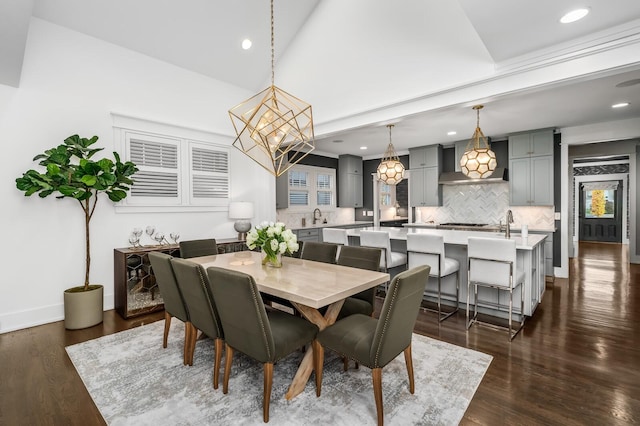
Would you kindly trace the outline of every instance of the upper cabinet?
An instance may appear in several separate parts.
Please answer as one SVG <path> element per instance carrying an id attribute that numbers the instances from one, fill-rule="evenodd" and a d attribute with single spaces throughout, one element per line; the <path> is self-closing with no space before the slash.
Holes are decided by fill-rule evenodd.
<path id="1" fill-rule="evenodd" d="M 553 142 L 554 138 L 553 129 L 517 134 L 509 137 L 510 206 L 552 206 L 554 202 L 554 161 L 553 154 L 554 146 Z"/>
<path id="2" fill-rule="evenodd" d="M 408 149 L 410 153 L 409 160 L 409 168 L 411 169 L 430 167 L 440 167 L 442 155 L 441 154 L 441 145 L 434 145 L 432 146 L 428 146 Z"/>
<path id="3" fill-rule="evenodd" d="M 338 176 L 339 180 L 338 197 L 338 207 L 350 207 L 359 208 L 363 207 L 363 162 L 361 157 L 352 155 L 340 155 L 338 161 Z"/>
<path id="4" fill-rule="evenodd" d="M 442 188 L 438 181 L 441 170 L 442 158 L 442 145 L 433 145 L 424 147 L 409 149 L 410 176 L 409 181 L 409 199 L 411 207 L 438 206 L 442 206 Z"/>
<path id="5" fill-rule="evenodd" d="M 509 153 L 510 159 L 517 158 L 528 158 L 528 157 L 553 155 L 554 148 L 553 143 L 554 138 L 552 129 L 548 129 L 534 132 L 517 134 L 509 136 Z"/>

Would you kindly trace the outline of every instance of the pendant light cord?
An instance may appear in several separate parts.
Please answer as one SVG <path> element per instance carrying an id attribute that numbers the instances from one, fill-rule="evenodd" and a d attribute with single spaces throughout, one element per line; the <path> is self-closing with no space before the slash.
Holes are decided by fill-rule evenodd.
<path id="1" fill-rule="evenodd" d="M 275 61 L 274 59 L 275 55 L 274 40 L 274 0 L 271 0 L 270 4 L 271 8 L 270 13 L 271 11 L 271 79 L 272 85 L 273 87 L 275 85 L 274 80 L 275 82 L 274 73 L 274 65 Z"/>

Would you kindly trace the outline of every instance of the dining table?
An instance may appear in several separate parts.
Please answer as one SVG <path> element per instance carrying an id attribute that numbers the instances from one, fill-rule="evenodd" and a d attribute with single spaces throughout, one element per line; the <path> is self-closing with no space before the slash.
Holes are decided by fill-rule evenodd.
<path id="1" fill-rule="evenodd" d="M 386 273 L 284 256 L 281 268 L 262 264 L 262 253 L 253 251 L 237 252 L 191 258 L 190 261 L 200 264 L 205 268 L 213 266 L 245 273 L 253 277 L 260 292 L 273 296 L 289 300 L 302 316 L 316 325 L 321 330 L 334 323 L 346 298 L 368 289 L 388 282 L 391 276 Z M 313 369 L 313 351 L 309 346 L 285 396 L 288 401 L 300 394 L 304 389 Z M 328 307 L 323 315 L 318 309 Z"/>

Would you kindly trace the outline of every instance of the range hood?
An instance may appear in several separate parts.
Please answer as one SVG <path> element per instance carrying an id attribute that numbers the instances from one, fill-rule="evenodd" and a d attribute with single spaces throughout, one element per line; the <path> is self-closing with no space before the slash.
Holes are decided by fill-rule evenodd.
<path id="1" fill-rule="evenodd" d="M 471 184 L 483 184 L 504 182 L 508 181 L 508 170 L 505 168 L 497 168 L 488 178 L 480 179 L 470 179 L 461 172 L 449 172 L 440 174 L 439 179 L 439 184 L 448 185 Z"/>

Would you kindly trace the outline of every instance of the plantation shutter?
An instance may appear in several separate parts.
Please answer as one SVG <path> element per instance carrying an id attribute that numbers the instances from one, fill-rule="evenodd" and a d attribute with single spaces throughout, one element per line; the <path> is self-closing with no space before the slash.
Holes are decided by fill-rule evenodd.
<path id="1" fill-rule="evenodd" d="M 199 204 L 204 202 L 209 203 L 216 200 L 227 200 L 229 196 L 229 167 L 228 152 L 219 148 L 214 148 L 193 143 L 191 147 L 191 193 L 192 203 Z"/>
<path id="2" fill-rule="evenodd" d="M 130 196 L 134 199 L 145 199 L 149 200 L 157 198 L 179 201 L 180 197 L 179 158 L 179 144 L 174 140 L 148 137 L 133 137 L 129 138 L 129 159 L 136 164 L 139 170 L 133 177 L 134 183 L 131 188 Z"/>

